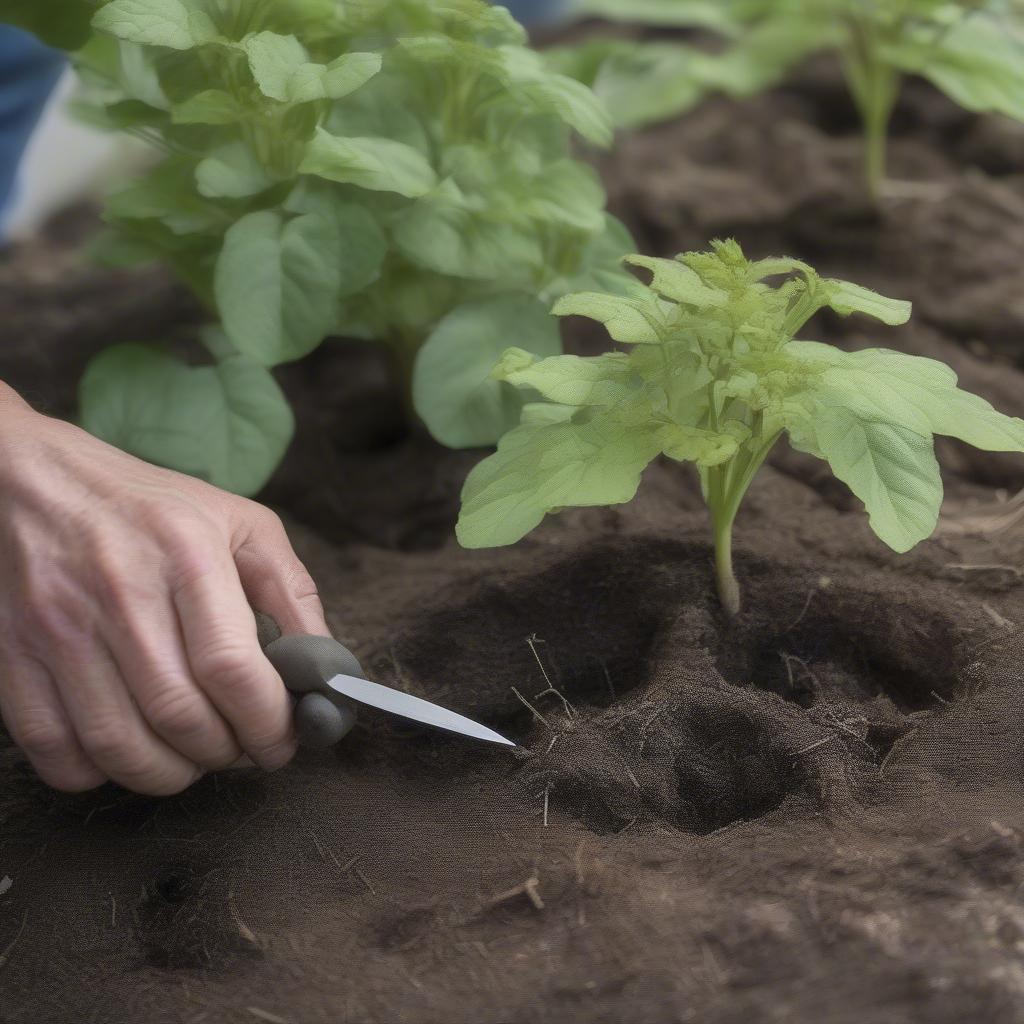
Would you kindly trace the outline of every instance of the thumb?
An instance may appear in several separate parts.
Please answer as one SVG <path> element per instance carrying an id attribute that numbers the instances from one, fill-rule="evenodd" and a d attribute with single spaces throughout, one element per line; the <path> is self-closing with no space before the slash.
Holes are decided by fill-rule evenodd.
<path id="1" fill-rule="evenodd" d="M 279 516 L 261 506 L 253 506 L 256 510 L 244 530 L 240 531 L 243 540 L 233 553 L 240 581 L 250 605 L 255 610 L 270 616 L 276 621 L 284 635 L 299 633 L 326 636 L 330 635 L 315 581 L 294 551 Z"/>

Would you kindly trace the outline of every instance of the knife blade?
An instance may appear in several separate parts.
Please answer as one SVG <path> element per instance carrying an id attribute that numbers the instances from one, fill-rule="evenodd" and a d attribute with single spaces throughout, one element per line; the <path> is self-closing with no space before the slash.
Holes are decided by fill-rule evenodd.
<path id="1" fill-rule="evenodd" d="M 325 680 L 325 684 L 338 694 L 362 704 L 424 724 L 476 739 L 508 746 L 517 746 L 514 742 L 502 736 L 493 730 L 462 715 L 410 694 L 364 679 L 343 674 L 339 674 Z"/>

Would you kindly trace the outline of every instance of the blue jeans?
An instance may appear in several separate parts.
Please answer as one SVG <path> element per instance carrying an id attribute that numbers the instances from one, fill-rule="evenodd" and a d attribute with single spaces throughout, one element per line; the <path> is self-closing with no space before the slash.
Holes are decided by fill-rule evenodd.
<path id="1" fill-rule="evenodd" d="M 567 0 L 497 0 L 509 9 L 512 14 L 519 22 L 528 27 L 549 24 L 557 20 L 568 5 Z"/>
<path id="2" fill-rule="evenodd" d="M 5 217 L 14 195 L 18 168 L 26 146 L 64 67 L 63 55 L 44 46 L 29 34 L 7 25 L 0 25 L 0 237 L 3 231 Z"/>

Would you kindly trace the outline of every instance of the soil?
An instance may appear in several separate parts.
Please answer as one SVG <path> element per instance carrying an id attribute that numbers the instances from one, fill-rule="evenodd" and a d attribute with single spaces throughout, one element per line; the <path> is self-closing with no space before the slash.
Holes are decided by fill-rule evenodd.
<path id="1" fill-rule="evenodd" d="M 110 787 L 82 796 L 57 795 L 38 783 L 6 740 L 0 758 L 0 892 L 0 1020 L 7 1024 L 236 1022 L 465 1024 L 557 1022 L 875 1024 L 1024 1022 L 1024 528 L 967 532 L 957 523 L 1024 487 L 1024 459 L 940 445 L 948 496 L 940 534 L 900 557 L 875 540 L 850 494 L 814 461 L 781 449 L 758 477 L 736 528 L 737 562 L 747 609 L 729 626 L 714 605 L 707 520 L 693 476 L 670 462 L 653 465 L 636 500 L 624 507 L 563 513 L 512 549 L 466 553 L 451 538 L 459 483 L 480 453 L 447 453 L 405 427 L 378 353 L 339 340 L 280 374 L 299 411 L 299 437 L 263 497 L 286 516 L 295 546 L 318 580 L 332 627 L 376 679 L 452 706 L 516 738 L 519 749 L 489 748 L 367 714 L 344 744 L 269 776 L 248 769 L 209 777 L 180 797 L 154 801 Z M 916 302 L 915 321 L 899 331 L 830 316 L 816 323 L 817 337 L 846 346 L 879 344 L 949 360 L 967 385 L 1012 414 L 1024 413 L 1024 130 L 993 119 L 966 117 L 918 82 L 908 89 L 894 126 L 893 175 L 916 183 L 874 211 L 858 191 L 856 123 L 836 80 L 819 67 L 768 96 L 742 104 L 714 100 L 683 121 L 637 134 L 602 164 L 614 203 L 647 252 L 668 254 L 735 234 L 754 257 L 783 252 Z M 199 312 L 162 274 L 88 270 L 76 255 L 95 218 L 83 210 L 0 261 L 1 375 L 55 415 L 73 415 L 74 379 L 90 353 L 107 342 L 187 335 Z M 571 345 L 590 350 L 596 337 L 577 323 Z"/>

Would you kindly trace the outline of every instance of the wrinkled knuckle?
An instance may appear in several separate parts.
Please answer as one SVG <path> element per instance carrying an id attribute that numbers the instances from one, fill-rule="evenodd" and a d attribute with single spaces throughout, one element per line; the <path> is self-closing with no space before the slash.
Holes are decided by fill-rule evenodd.
<path id="1" fill-rule="evenodd" d="M 213 545 L 206 543 L 202 537 L 193 537 L 178 544 L 167 548 L 171 591 L 176 594 L 192 586 L 216 570 L 218 563 L 218 555 Z"/>
<path id="2" fill-rule="evenodd" d="M 268 507 L 252 501 L 249 505 L 250 517 L 257 527 L 267 533 L 272 534 L 279 538 L 286 536 L 285 526 L 279 514 Z"/>
<path id="3" fill-rule="evenodd" d="M 181 686 L 165 689 L 147 703 L 143 710 L 146 718 L 160 735 L 180 737 L 191 737 L 203 732 L 207 725 L 207 710 L 202 700 L 187 689 Z"/>
<path id="4" fill-rule="evenodd" d="M 196 673 L 209 685 L 224 694 L 235 694 L 251 689 L 254 677 L 253 667 L 247 652 L 239 646 L 233 644 L 212 646 L 194 655 L 194 666 Z"/>
<path id="5" fill-rule="evenodd" d="M 130 768 L 135 766 L 139 759 L 138 745 L 127 723 L 113 719 L 101 719 L 83 726 L 79 734 L 79 740 L 83 748 L 92 760 L 100 764 L 114 766 L 118 768 Z"/>
<path id="6" fill-rule="evenodd" d="M 36 758 L 46 761 L 56 761 L 71 755 L 75 748 L 75 740 L 71 729 L 64 723 L 48 715 L 38 715 L 27 713 L 16 721 L 14 730 L 16 742 L 30 758 Z"/>
<path id="7" fill-rule="evenodd" d="M 319 590 L 315 580 L 305 566 L 297 560 L 287 569 L 287 578 L 289 590 L 293 597 L 301 601 L 319 601 Z"/>

